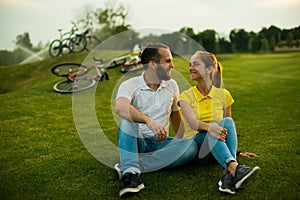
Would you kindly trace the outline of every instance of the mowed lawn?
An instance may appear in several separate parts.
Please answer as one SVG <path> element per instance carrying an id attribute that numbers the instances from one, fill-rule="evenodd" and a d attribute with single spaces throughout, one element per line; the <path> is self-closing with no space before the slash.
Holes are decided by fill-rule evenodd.
<path id="1" fill-rule="evenodd" d="M 50 69 L 55 64 L 68 61 L 82 62 L 87 55 L 83 53 L 56 58 L 30 64 L 4 67 L 0 67 L 0 96 L 1 110 L 0 115 L 1 151 L 0 178 L 1 182 L 0 199 L 119 199 L 118 193 L 122 183 L 115 179 L 113 170 L 108 166 L 117 160 L 116 154 L 117 134 L 118 127 L 112 111 L 112 100 L 115 89 L 123 75 L 119 72 L 119 68 L 109 70 L 110 80 L 99 83 L 94 97 L 90 98 L 96 102 L 86 102 L 81 108 L 73 107 L 74 96 L 55 93 L 52 89 L 53 84 L 60 79 L 51 74 Z M 217 55 L 224 67 L 224 85 L 231 93 L 235 100 L 233 107 L 233 117 L 236 122 L 240 150 L 257 153 L 259 157 L 247 158 L 239 158 L 239 163 L 251 166 L 260 166 L 261 170 L 256 179 L 243 190 L 238 192 L 234 195 L 225 195 L 217 191 L 217 182 L 222 175 L 221 168 L 217 165 L 199 166 L 194 163 L 173 169 L 154 172 L 142 175 L 146 188 L 136 195 L 128 199 L 250 199 L 300 199 L 300 170 L 299 166 L 300 160 L 300 124 L 299 120 L 300 112 L 300 52 L 295 53 L 259 54 L 239 54 Z M 89 141 L 88 132 L 78 134 L 74 121 L 74 109 L 81 109 L 86 113 L 91 113 L 96 116 L 97 122 L 107 137 L 102 140 L 96 137 L 94 141 Z M 173 73 L 182 90 L 188 86 L 188 62 L 177 57 L 174 61 L 176 67 Z M 85 119 L 83 126 L 92 131 L 89 120 Z M 106 144 L 115 146 L 110 151 L 106 149 Z M 105 158 L 109 162 L 104 164 L 99 158 Z M 82 95 L 89 94 L 83 91 Z"/>

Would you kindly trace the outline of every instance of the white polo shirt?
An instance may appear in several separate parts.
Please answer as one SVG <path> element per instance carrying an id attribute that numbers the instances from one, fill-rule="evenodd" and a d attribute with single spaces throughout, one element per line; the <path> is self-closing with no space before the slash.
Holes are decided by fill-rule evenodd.
<path id="1" fill-rule="evenodd" d="M 179 110 L 177 104 L 179 93 L 179 89 L 176 81 L 172 79 L 167 81 L 162 81 L 158 89 L 155 91 L 148 87 L 143 77 L 144 73 L 142 75 L 137 77 L 131 78 L 125 81 L 120 85 L 116 98 L 123 97 L 127 98 L 133 106 L 143 113 L 151 117 L 152 119 L 157 121 L 164 125 L 168 131 L 169 127 L 169 119 L 171 112 Z M 153 136 L 153 132 L 143 123 L 139 123 L 139 127 L 142 134 L 147 137 Z"/>

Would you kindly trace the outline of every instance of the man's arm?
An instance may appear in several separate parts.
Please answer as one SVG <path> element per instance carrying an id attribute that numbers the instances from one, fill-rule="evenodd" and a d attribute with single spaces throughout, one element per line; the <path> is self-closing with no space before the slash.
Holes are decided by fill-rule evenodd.
<path id="1" fill-rule="evenodd" d="M 176 137 L 179 138 L 183 138 L 185 130 L 184 121 L 181 113 L 179 109 L 178 111 L 172 111 L 171 115 L 170 116 L 170 122 L 173 129 L 176 134 Z"/>
<path id="2" fill-rule="evenodd" d="M 123 97 L 118 97 L 120 98 L 116 99 L 115 106 L 115 110 L 118 115 L 127 120 L 139 123 L 145 123 L 149 128 L 153 132 L 156 139 L 161 141 L 166 139 L 168 131 L 166 129 L 163 125 L 158 122 L 154 120 L 149 116 L 141 112 L 134 107 L 127 98 Z"/>
<path id="3" fill-rule="evenodd" d="M 115 102 L 115 112 L 121 117 L 134 122 L 143 123 L 147 124 L 147 127 L 151 122 L 151 118 L 138 110 L 133 106 L 131 105 L 130 100 L 124 97 L 119 97 Z"/>

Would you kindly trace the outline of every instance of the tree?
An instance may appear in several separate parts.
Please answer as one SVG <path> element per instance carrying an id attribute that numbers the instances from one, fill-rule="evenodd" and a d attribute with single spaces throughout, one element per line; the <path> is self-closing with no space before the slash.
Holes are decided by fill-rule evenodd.
<path id="1" fill-rule="evenodd" d="M 232 47 L 230 42 L 223 37 L 220 37 L 218 40 L 218 46 L 217 53 L 231 53 L 232 51 Z"/>
<path id="2" fill-rule="evenodd" d="M 159 41 L 166 44 L 171 48 L 172 52 L 175 55 L 189 55 L 193 54 L 196 50 L 200 50 L 199 47 L 196 42 L 192 39 L 188 37 L 184 34 L 177 32 L 172 32 L 174 33 L 163 34 L 160 36 Z"/>
<path id="3" fill-rule="evenodd" d="M 199 42 L 206 50 L 210 52 L 215 53 L 217 49 L 216 40 L 216 31 L 214 30 L 205 30 L 205 31 L 198 33 L 197 38 L 197 42 Z"/>
<path id="4" fill-rule="evenodd" d="M 274 51 L 276 46 L 276 40 L 274 36 L 272 36 L 269 42 L 269 47 L 271 51 Z"/>
<path id="5" fill-rule="evenodd" d="M 18 62 L 13 61 L 15 60 L 13 52 L 12 52 L 5 50 L 0 50 L 0 66 L 3 66 L 12 64 L 16 64 Z"/>
<path id="6" fill-rule="evenodd" d="M 254 41 L 253 37 L 250 37 L 248 41 L 248 45 L 247 49 L 249 52 L 253 52 L 253 39 Z"/>
<path id="7" fill-rule="evenodd" d="M 32 44 L 30 40 L 30 37 L 28 32 L 26 32 L 17 36 L 16 37 L 15 45 L 18 46 L 20 46 L 28 49 L 32 49 Z"/>
<path id="8" fill-rule="evenodd" d="M 275 26 L 273 25 L 268 28 L 262 28 L 261 32 L 260 30 L 258 34 L 262 36 L 262 37 L 267 39 L 270 40 L 272 36 L 278 41 L 281 30 Z"/>
<path id="9" fill-rule="evenodd" d="M 264 52 L 268 52 L 269 50 L 269 41 L 265 38 L 262 39 L 261 51 Z"/>
<path id="10" fill-rule="evenodd" d="M 254 33 L 256 32 L 251 31 L 249 34 L 249 38 L 247 48 L 248 52 L 256 52 L 260 51 L 262 46 L 262 42 L 263 36 L 260 34 Z"/>
<path id="11" fill-rule="evenodd" d="M 300 26 L 297 27 L 292 29 L 291 28 L 292 35 L 293 33 L 293 38 L 295 41 L 296 48 L 297 47 L 299 47 L 300 33 Z"/>
<path id="12" fill-rule="evenodd" d="M 127 30 L 129 31 L 125 31 L 118 35 L 117 38 L 112 36 L 112 37 L 107 38 L 102 44 L 106 50 L 122 50 L 129 51 L 133 50 L 133 49 L 136 44 L 141 45 L 141 42 L 138 36 L 139 34 L 133 30 Z"/>
<path id="13" fill-rule="evenodd" d="M 280 29 L 277 27 L 273 25 L 269 27 L 266 33 L 266 38 L 270 41 L 273 36 L 275 40 L 275 44 L 276 43 L 279 41 L 279 37 L 280 35 L 281 29 Z"/>
<path id="14" fill-rule="evenodd" d="M 287 46 L 290 47 L 294 46 L 293 45 L 294 38 L 292 32 L 289 32 L 287 36 L 286 43 L 287 41 Z"/>
<path id="15" fill-rule="evenodd" d="M 195 39 L 195 34 L 193 28 L 189 27 L 184 27 L 180 29 L 179 32 L 188 36 L 193 39 Z"/>
<path id="16" fill-rule="evenodd" d="M 129 30 L 132 26 L 126 22 L 128 14 L 128 13 L 123 5 L 121 4 L 115 6 L 106 4 L 108 5 L 105 9 L 100 8 L 96 10 L 95 15 L 97 19 L 100 26 L 100 33 L 102 40 L 119 33 L 122 32 Z"/>
<path id="17" fill-rule="evenodd" d="M 230 40 L 234 47 L 237 52 L 246 52 L 248 48 L 248 41 L 250 37 L 249 38 L 249 33 L 247 32 L 243 29 L 238 29 L 240 30 L 235 29 L 231 31 L 229 36 L 230 38 Z"/>

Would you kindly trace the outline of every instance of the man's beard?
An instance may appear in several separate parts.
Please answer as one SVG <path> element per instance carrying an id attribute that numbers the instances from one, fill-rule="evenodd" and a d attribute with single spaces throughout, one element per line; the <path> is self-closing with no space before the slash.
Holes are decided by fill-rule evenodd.
<path id="1" fill-rule="evenodd" d="M 167 72 L 169 72 L 169 70 L 165 70 L 162 66 L 163 65 L 157 64 L 158 65 L 157 68 L 156 72 L 158 77 L 159 77 L 160 80 L 170 80 L 171 78 L 171 74 Z"/>

